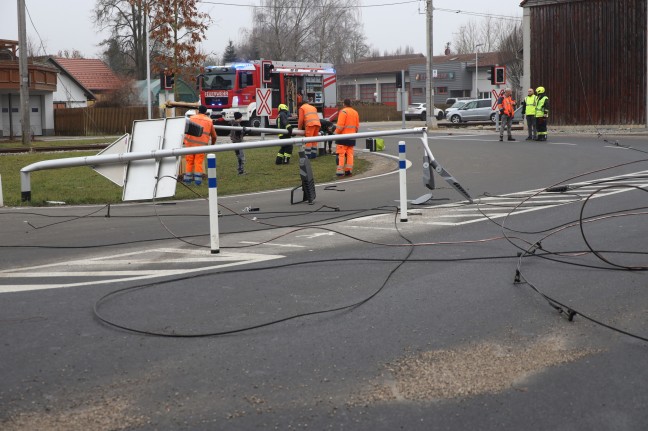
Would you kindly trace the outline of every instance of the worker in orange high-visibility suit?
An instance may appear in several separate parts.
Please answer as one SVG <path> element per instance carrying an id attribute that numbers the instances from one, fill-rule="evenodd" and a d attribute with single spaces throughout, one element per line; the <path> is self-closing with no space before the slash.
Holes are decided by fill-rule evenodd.
<path id="1" fill-rule="evenodd" d="M 299 106 L 298 115 L 298 129 L 305 130 L 305 137 L 319 136 L 321 125 L 317 109 L 308 103 L 303 103 Z M 317 157 L 317 142 L 313 142 L 304 144 L 304 149 L 306 157 L 310 159 Z"/>
<path id="2" fill-rule="evenodd" d="M 354 157 L 355 139 L 342 139 L 336 141 L 336 151 L 338 164 L 336 171 L 336 176 L 351 176 L 353 171 Z M 359 115 L 356 110 L 352 108 L 350 99 L 345 99 L 343 108 L 339 113 L 335 134 L 347 134 L 358 133 L 359 129 Z"/>
<path id="3" fill-rule="evenodd" d="M 217 137 L 212 120 L 206 113 L 207 109 L 203 104 L 199 108 L 199 113 L 189 117 L 189 121 L 197 124 L 203 127 L 203 131 L 201 136 L 197 136 L 185 135 L 184 142 L 184 146 L 189 147 L 208 145 L 211 141 L 212 145 L 216 143 Z M 204 168 L 204 152 L 197 154 L 190 154 L 185 156 L 186 164 L 186 170 L 184 175 L 183 182 L 188 185 L 194 182 L 199 187 L 202 183 Z"/>

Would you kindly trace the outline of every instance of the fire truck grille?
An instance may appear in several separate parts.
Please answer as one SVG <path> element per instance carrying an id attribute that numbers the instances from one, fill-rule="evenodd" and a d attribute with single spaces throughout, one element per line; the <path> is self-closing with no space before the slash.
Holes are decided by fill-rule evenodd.
<path id="1" fill-rule="evenodd" d="M 226 97 L 206 97 L 205 100 L 206 105 L 211 106 L 224 106 L 228 105 L 228 98 Z"/>

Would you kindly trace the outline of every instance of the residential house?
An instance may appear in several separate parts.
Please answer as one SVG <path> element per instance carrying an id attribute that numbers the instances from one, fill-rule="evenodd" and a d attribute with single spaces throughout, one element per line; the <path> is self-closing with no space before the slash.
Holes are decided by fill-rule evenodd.
<path id="1" fill-rule="evenodd" d="M 100 59 L 70 58 L 52 58 L 51 61 L 60 70 L 62 74 L 77 82 L 84 90 L 89 92 L 88 97 L 88 105 L 105 100 L 108 95 L 121 88 L 124 84 L 122 80 Z"/>
<path id="2" fill-rule="evenodd" d="M 21 136 L 22 132 L 20 104 L 20 74 L 18 60 L 18 42 L 10 40 L 0 40 L 0 136 L 7 137 Z M 32 136 L 54 135 L 53 94 L 57 89 L 57 70 L 50 65 L 33 63 L 28 64 L 29 94 L 29 119 Z"/>
<path id="3" fill-rule="evenodd" d="M 62 59 L 54 57 L 47 57 L 42 60 L 57 68 L 59 72 L 57 78 L 57 90 L 53 96 L 54 109 L 63 108 L 72 108 L 87 107 L 89 101 L 91 105 L 96 100 L 96 96 L 87 88 L 73 75 L 64 67 L 59 63 Z"/>

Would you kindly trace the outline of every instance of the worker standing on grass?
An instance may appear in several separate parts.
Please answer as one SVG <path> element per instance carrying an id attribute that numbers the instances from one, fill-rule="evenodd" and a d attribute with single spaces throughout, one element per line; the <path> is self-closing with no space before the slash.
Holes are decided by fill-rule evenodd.
<path id="1" fill-rule="evenodd" d="M 310 137 L 319 136 L 321 125 L 317 110 L 315 107 L 307 103 L 303 102 L 299 107 L 298 122 L 298 128 L 305 131 L 305 137 Z M 317 141 L 304 144 L 305 156 L 310 159 L 316 158 L 317 154 Z"/>
<path id="2" fill-rule="evenodd" d="M 547 122 L 549 115 L 549 100 L 544 87 L 541 86 L 536 89 L 536 93 L 538 97 L 536 108 L 537 136 L 536 141 L 546 141 L 548 133 L 547 132 Z"/>
<path id="3" fill-rule="evenodd" d="M 336 152 L 338 164 L 336 170 L 337 177 L 352 175 L 354 160 L 354 150 L 356 142 L 355 139 L 341 139 L 336 141 Z M 344 100 L 344 107 L 340 111 L 338 115 L 338 120 L 335 133 L 339 135 L 358 133 L 359 129 L 359 115 L 356 110 L 351 107 L 351 102 L 348 98 Z"/>
<path id="4" fill-rule="evenodd" d="M 200 105 L 198 113 L 190 116 L 188 120 L 203 127 L 203 131 L 201 136 L 197 136 L 185 135 L 183 145 L 186 147 L 191 147 L 209 145 L 211 139 L 211 145 L 216 143 L 217 137 L 212 120 L 206 113 L 207 109 L 204 105 Z M 196 186 L 201 186 L 204 172 L 204 153 L 197 154 L 189 154 L 185 156 L 186 168 L 183 178 L 184 184 L 190 185 L 193 181 Z"/>
<path id="5" fill-rule="evenodd" d="M 245 163 L 245 155 L 243 149 L 237 149 L 239 150 L 234 150 L 238 161 L 238 175 L 245 175 L 245 171 L 244 167 Z M 238 143 L 243 142 L 243 137 L 245 134 L 245 130 L 230 130 L 230 138 L 232 143 Z M 231 126 L 241 127 L 242 114 L 239 112 L 234 112 L 234 119 L 231 123 Z"/>
<path id="6" fill-rule="evenodd" d="M 278 134 L 279 139 L 289 139 L 292 135 L 292 126 L 289 122 L 289 110 L 287 104 L 280 104 L 278 107 L 279 114 L 277 118 L 277 129 L 288 129 L 288 134 Z M 276 165 L 289 164 L 293 149 L 293 144 L 281 146 L 277 154 L 275 163 Z"/>

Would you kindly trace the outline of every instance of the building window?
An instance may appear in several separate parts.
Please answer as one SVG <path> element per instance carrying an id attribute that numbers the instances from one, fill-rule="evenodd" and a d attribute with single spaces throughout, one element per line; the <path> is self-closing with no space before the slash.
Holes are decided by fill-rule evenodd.
<path id="1" fill-rule="evenodd" d="M 436 87 L 436 93 L 434 94 L 441 95 L 447 95 L 448 93 L 448 87 Z"/>

